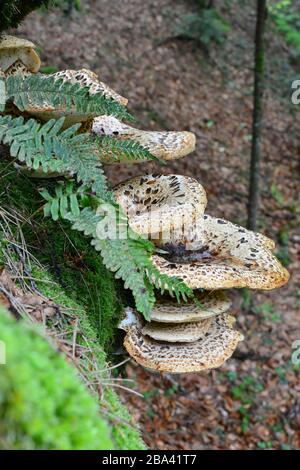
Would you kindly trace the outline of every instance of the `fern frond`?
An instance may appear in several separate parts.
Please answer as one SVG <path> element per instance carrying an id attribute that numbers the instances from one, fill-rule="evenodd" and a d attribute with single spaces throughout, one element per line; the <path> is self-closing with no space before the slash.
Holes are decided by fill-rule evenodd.
<path id="1" fill-rule="evenodd" d="M 124 280 L 124 286 L 132 291 L 137 308 L 144 316 L 149 321 L 150 315 L 155 302 L 155 298 L 153 288 L 145 275 L 144 265 L 149 263 L 149 254 L 145 249 L 143 243 L 137 240 L 127 239 L 122 240 L 118 239 L 99 239 L 96 232 L 97 224 L 102 220 L 102 216 L 97 214 L 89 208 L 84 208 L 78 217 L 70 213 L 66 217 L 72 224 L 73 229 L 81 231 L 86 235 L 92 237 L 92 244 L 96 250 L 100 252 L 105 266 L 111 271 L 115 273 L 115 278 Z"/>
<path id="2" fill-rule="evenodd" d="M 100 239 L 97 235 L 96 228 L 102 217 L 89 208 L 84 208 L 78 217 L 73 214 L 67 214 L 66 218 L 73 223 L 72 228 L 84 232 L 85 235 L 92 237 L 92 244 L 96 250 L 100 252 L 104 263 L 108 269 L 114 272 L 116 278 L 120 278 L 125 282 L 125 287 L 130 289 L 133 293 L 138 311 L 143 313 L 146 319 L 150 319 L 151 310 L 155 301 L 153 287 L 157 287 L 161 292 L 168 291 L 171 295 L 176 297 L 177 301 L 186 300 L 193 297 L 193 291 L 180 279 L 161 274 L 153 264 L 151 260 L 151 255 L 155 250 L 154 245 L 150 242 L 139 237 L 131 238 L 131 233 L 129 228 L 129 238 L 123 239 Z"/>
<path id="3" fill-rule="evenodd" d="M 121 140 L 114 137 L 104 136 L 106 137 L 97 137 L 96 140 L 100 157 L 105 161 L 109 159 L 110 160 L 115 160 L 116 162 L 153 160 L 160 161 L 159 159 L 151 154 L 148 149 L 147 149 L 138 143 L 132 140 L 127 139 Z"/>
<path id="4" fill-rule="evenodd" d="M 193 290 L 186 285 L 182 280 L 176 277 L 171 277 L 167 275 L 160 273 L 158 269 L 152 264 L 146 268 L 146 272 L 148 277 L 150 281 L 162 294 L 167 290 L 171 296 L 175 296 L 178 302 L 182 300 L 186 301 L 190 298 L 194 297 Z"/>
<path id="5" fill-rule="evenodd" d="M 9 145 L 11 156 L 16 158 L 30 169 L 36 170 L 40 168 L 44 172 L 57 172 L 61 174 L 76 175 L 77 181 L 90 186 L 91 190 L 101 199 L 106 200 L 112 200 L 112 196 L 107 187 L 107 182 L 99 158 L 95 144 L 92 138 L 87 134 L 76 134 L 80 125 L 75 125 L 65 130 L 62 130 L 64 119 L 55 120 L 51 120 L 44 124 L 39 123 L 33 119 L 26 121 L 22 117 L 16 118 L 9 116 L 0 116 L 0 142 Z"/>
<path id="6" fill-rule="evenodd" d="M 55 194 L 53 197 L 46 188 L 39 192 L 47 202 L 44 206 L 44 216 L 47 217 L 51 215 L 52 218 L 55 222 L 60 217 L 64 219 L 69 212 L 77 218 L 80 214 L 80 199 L 84 194 L 85 190 L 88 189 L 84 186 L 80 186 L 79 188 L 74 187 L 74 183 L 70 181 L 66 183 L 60 182 L 55 188 Z"/>
<path id="7" fill-rule="evenodd" d="M 128 113 L 125 107 L 114 100 L 101 93 L 89 94 L 89 87 L 83 87 L 78 83 L 71 83 L 60 78 L 40 75 L 30 75 L 28 76 L 17 75 L 6 78 L 6 93 L 7 99 L 11 99 L 20 111 L 32 110 L 40 107 L 41 109 L 46 105 L 59 110 L 69 111 L 73 109 L 77 112 L 91 117 L 104 114 L 112 115 L 121 119 L 133 120 L 132 116 Z"/>

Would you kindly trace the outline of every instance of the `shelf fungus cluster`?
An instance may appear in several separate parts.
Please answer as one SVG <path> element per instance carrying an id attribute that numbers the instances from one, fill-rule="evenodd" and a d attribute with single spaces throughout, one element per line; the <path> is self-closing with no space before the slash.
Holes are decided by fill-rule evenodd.
<path id="1" fill-rule="evenodd" d="M 126 308 L 126 316 L 119 326 L 126 331 L 124 345 L 129 354 L 140 364 L 147 368 L 170 373 L 198 372 L 219 367 L 232 355 L 239 342 L 243 340 L 243 335 L 234 328 L 235 319 L 230 313 L 231 304 L 224 293 L 225 289 L 246 287 L 250 289 L 269 290 L 283 286 L 288 280 L 289 274 L 273 254 L 275 244 L 271 239 L 225 220 L 206 214 L 206 194 L 204 188 L 194 179 L 178 175 L 147 175 L 129 180 L 115 188 L 115 195 L 117 200 L 127 214 L 132 228 L 142 235 L 147 234 L 157 246 L 157 252 L 153 257 L 153 263 L 161 273 L 182 279 L 195 293 L 195 299 L 183 304 L 179 304 L 171 298 L 160 298 L 153 309 L 150 322 L 146 322 L 131 308 Z"/>

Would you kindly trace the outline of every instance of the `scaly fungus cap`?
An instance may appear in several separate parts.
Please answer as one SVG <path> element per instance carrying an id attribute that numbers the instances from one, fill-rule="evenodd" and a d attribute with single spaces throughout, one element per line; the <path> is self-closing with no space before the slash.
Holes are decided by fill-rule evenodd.
<path id="1" fill-rule="evenodd" d="M 159 323 L 151 321 L 144 326 L 141 331 L 143 335 L 147 335 L 155 340 L 160 341 L 174 343 L 192 342 L 196 341 L 200 339 L 204 339 L 206 333 L 210 327 L 213 320 L 212 317 L 197 322 L 183 323 L 176 324 L 168 323 Z"/>
<path id="2" fill-rule="evenodd" d="M 156 303 L 151 312 L 151 321 L 176 324 L 181 323 L 195 322 L 221 314 L 230 309 L 231 302 L 222 291 L 215 291 L 211 292 L 195 292 L 195 296 L 200 305 L 197 305 L 193 300 L 189 300 L 188 302 L 180 304 L 176 301 L 166 297 L 159 298 Z"/>
<path id="3" fill-rule="evenodd" d="M 145 131 L 137 129 L 125 124 L 113 116 L 103 115 L 95 118 L 92 125 L 92 132 L 97 135 L 104 136 L 112 136 L 121 139 L 129 139 L 138 143 L 148 150 L 155 157 L 165 160 L 175 160 L 187 155 L 195 149 L 195 135 L 192 133 L 187 131 L 177 132 L 172 132 L 165 131 L 161 132 L 157 131 Z"/>
<path id="4" fill-rule="evenodd" d="M 264 237 L 239 226 L 222 219 L 204 215 L 197 220 L 195 224 L 186 235 L 178 239 L 174 233 L 168 238 L 163 236 L 163 243 L 159 244 L 168 251 L 169 255 L 164 257 L 156 255 L 152 256 L 155 265 L 162 273 L 181 278 L 192 288 L 215 289 L 246 287 L 253 289 L 272 289 L 283 286 L 288 280 L 289 276 L 287 271 L 270 251 L 273 245 Z M 189 250 L 185 249 L 188 244 Z"/>
<path id="5" fill-rule="evenodd" d="M 195 179 L 178 175 L 158 175 L 150 174 L 131 179 L 117 186 L 114 191 L 115 197 L 117 201 L 128 216 L 130 227 L 135 231 L 140 234 L 152 235 L 158 237 L 161 231 L 173 230 L 184 225 L 188 226 L 194 223 L 197 216 L 201 216 L 204 212 L 207 202 L 205 190 Z"/>
<path id="6" fill-rule="evenodd" d="M 134 360 L 144 367 L 158 371 L 170 373 L 175 373 L 198 372 L 219 367 L 231 356 L 236 348 L 238 343 L 243 340 L 243 335 L 237 331 L 232 329 L 233 319 L 231 316 L 224 314 L 213 318 L 210 327 L 202 339 L 191 343 L 177 343 L 159 342 L 141 333 L 141 321 L 132 310 L 126 308 L 127 318 L 121 323 L 120 327 L 126 330 L 127 333 L 124 341 L 124 345 L 127 351 Z"/>
<path id="7" fill-rule="evenodd" d="M 64 82 L 68 82 L 72 84 L 79 83 L 82 88 L 87 87 L 91 95 L 98 93 L 103 94 L 108 98 L 112 99 L 121 104 L 126 105 L 128 100 L 117 93 L 105 84 L 101 82 L 96 74 L 86 69 L 82 69 L 78 70 L 66 70 L 47 75 L 47 78 L 52 77 L 56 80 L 62 79 Z M 88 121 L 91 126 L 93 116 L 93 113 L 88 113 L 76 111 L 75 109 L 67 109 L 63 106 L 59 107 L 54 107 L 45 102 L 42 107 L 38 107 L 33 103 L 29 103 L 26 111 L 36 117 L 43 121 L 47 121 L 51 119 L 58 119 L 65 116 L 64 127 L 68 127 L 75 123 Z"/>

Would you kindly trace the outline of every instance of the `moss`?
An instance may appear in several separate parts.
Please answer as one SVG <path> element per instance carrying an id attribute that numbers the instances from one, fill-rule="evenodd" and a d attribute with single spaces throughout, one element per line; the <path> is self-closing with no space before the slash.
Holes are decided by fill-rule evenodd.
<path id="1" fill-rule="evenodd" d="M 108 425 L 99 415 L 97 402 L 96 398 L 91 396 L 80 381 L 75 371 L 38 331 L 23 320 L 18 322 L 0 308 L 0 337 L 6 348 L 6 364 L 1 366 L 0 383 L 0 413 L 1 419 L 0 432 L 1 440 L 0 444 L 1 448 L 26 449 L 113 449 L 113 445 Z"/>
<path id="2" fill-rule="evenodd" d="M 37 281 L 38 289 L 46 296 L 54 300 L 59 305 L 69 308 L 73 311 L 76 311 L 76 315 L 79 319 L 80 327 L 84 337 L 89 339 L 91 347 L 94 345 L 93 351 L 96 359 L 98 369 L 104 371 L 103 378 L 105 378 L 105 368 L 107 368 L 106 355 L 102 349 L 98 347 L 97 334 L 95 327 L 91 324 L 90 319 L 84 308 L 79 306 L 74 300 L 69 297 L 57 283 L 53 282 L 53 278 L 45 271 L 35 268 L 33 272 L 34 277 Z M 103 403 L 111 419 L 112 433 L 118 449 L 134 450 L 145 449 L 145 445 L 142 440 L 134 422 L 125 406 L 120 401 L 116 393 L 109 386 L 104 389 Z"/>
<path id="3" fill-rule="evenodd" d="M 43 242 L 33 254 L 43 263 L 52 263 L 51 271 L 55 275 L 67 294 L 88 311 L 89 318 L 96 331 L 100 343 L 107 352 L 111 352 L 114 344 L 114 338 L 117 326 L 120 320 L 122 312 L 121 291 L 111 272 L 104 267 L 100 255 L 94 250 L 89 241 L 79 234 L 71 230 L 67 224 L 56 223 L 50 220 L 43 224 L 44 231 L 50 237 L 43 237 Z"/>

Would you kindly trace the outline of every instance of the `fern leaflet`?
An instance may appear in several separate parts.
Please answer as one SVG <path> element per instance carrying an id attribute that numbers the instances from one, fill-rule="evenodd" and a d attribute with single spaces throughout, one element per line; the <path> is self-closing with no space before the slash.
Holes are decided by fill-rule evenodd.
<path id="1" fill-rule="evenodd" d="M 48 108 L 57 110 L 70 111 L 74 109 L 78 113 L 91 117 L 103 114 L 113 115 L 121 119 L 133 120 L 132 116 L 128 113 L 125 107 L 114 100 L 105 96 L 101 93 L 89 94 L 89 87 L 83 87 L 78 83 L 72 83 L 59 78 L 49 76 L 35 75 L 24 76 L 20 75 L 11 76 L 6 79 L 6 99 L 11 99 L 20 111 L 33 111 L 39 108 L 39 112 Z"/>

